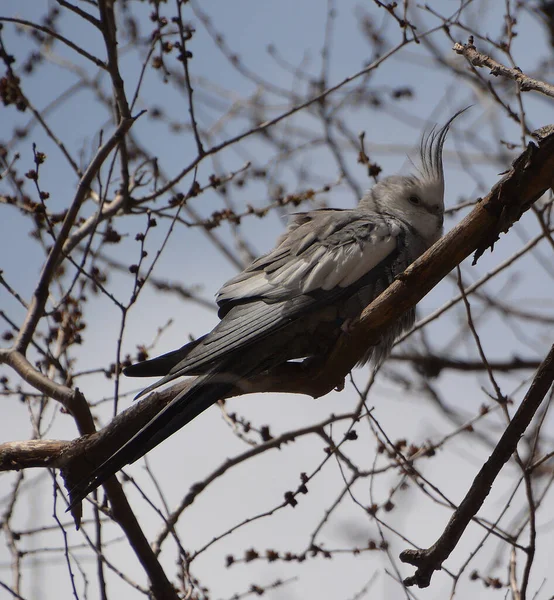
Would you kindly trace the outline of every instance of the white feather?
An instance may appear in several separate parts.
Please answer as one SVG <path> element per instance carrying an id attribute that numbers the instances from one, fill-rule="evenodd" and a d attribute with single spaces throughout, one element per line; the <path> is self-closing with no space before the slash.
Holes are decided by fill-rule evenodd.
<path id="1" fill-rule="evenodd" d="M 346 272 L 351 269 L 361 255 L 361 252 L 358 244 L 354 243 L 353 244 L 343 245 L 332 251 L 333 257 L 331 258 L 335 268 L 327 274 L 326 278 L 322 282 L 320 287 L 324 290 L 330 290 L 338 286 L 345 273 Z"/>
<path id="2" fill-rule="evenodd" d="M 288 268 L 278 271 L 278 277 L 270 279 L 273 285 L 281 285 L 291 289 L 300 289 L 304 277 L 312 267 L 311 261 L 301 259 L 297 259 Z"/>
<path id="3" fill-rule="evenodd" d="M 302 290 L 305 293 L 313 291 L 317 289 L 326 289 L 323 286 L 328 276 L 337 270 L 336 256 L 336 251 L 326 248 L 323 254 L 318 261 L 312 261 L 312 271 L 303 283 Z"/>
<path id="4" fill-rule="evenodd" d="M 315 250 L 310 258 L 297 258 L 291 259 L 290 263 L 283 266 L 270 276 L 270 281 L 272 285 L 279 285 L 288 288 L 296 288 L 304 276 L 325 254 L 325 247 L 320 247 Z"/>
<path id="5" fill-rule="evenodd" d="M 225 286 L 220 292 L 217 299 L 226 298 L 244 298 L 261 295 L 268 286 L 268 283 L 264 273 L 258 273 L 251 276 L 244 280 Z"/>
<path id="6" fill-rule="evenodd" d="M 343 276 L 338 284 L 342 288 L 349 286 L 368 273 L 383 261 L 396 248 L 396 241 L 389 237 L 373 243 L 367 242 L 364 246 L 362 251 L 358 253 L 355 260 L 350 260 L 344 267 Z"/>

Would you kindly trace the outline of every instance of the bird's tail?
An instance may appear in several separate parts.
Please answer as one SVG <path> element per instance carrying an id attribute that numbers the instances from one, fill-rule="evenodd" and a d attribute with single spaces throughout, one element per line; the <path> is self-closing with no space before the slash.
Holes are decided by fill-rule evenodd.
<path id="1" fill-rule="evenodd" d="M 236 378 L 224 377 L 219 373 L 210 373 L 196 378 L 192 386 L 180 393 L 127 442 L 105 461 L 92 471 L 89 477 L 83 480 L 70 490 L 70 501 L 69 510 L 110 477 L 126 465 L 133 463 L 196 417 L 210 406 L 223 397 L 233 388 Z"/>
<path id="2" fill-rule="evenodd" d="M 204 340 L 206 336 L 203 336 L 191 342 L 190 342 L 178 349 L 152 359 L 136 363 L 125 368 L 123 371 L 126 376 L 133 377 L 161 377 L 169 374 L 172 370 L 176 366 L 187 357 L 190 352 Z"/>

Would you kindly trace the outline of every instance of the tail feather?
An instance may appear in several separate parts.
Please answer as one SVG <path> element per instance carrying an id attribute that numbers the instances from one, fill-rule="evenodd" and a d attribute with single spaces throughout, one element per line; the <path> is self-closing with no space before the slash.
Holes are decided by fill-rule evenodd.
<path id="1" fill-rule="evenodd" d="M 122 371 L 126 376 L 133 377 L 161 377 L 170 373 L 172 369 L 178 365 L 190 352 L 194 348 L 207 336 L 203 336 L 177 349 L 155 358 L 137 363 L 127 367 Z"/>
<path id="2" fill-rule="evenodd" d="M 220 374 L 214 373 L 198 377 L 192 387 L 180 393 L 127 442 L 111 456 L 94 470 L 88 478 L 78 483 L 70 492 L 70 501 L 69 510 L 110 477 L 126 465 L 133 463 L 192 420 L 206 409 L 228 393 L 233 386 L 233 382 L 229 380 L 223 382 Z"/>

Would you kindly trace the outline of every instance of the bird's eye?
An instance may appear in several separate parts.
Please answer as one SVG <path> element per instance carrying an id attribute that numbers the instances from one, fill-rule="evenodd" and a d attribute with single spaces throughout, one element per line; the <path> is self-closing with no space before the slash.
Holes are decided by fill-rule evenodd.
<path id="1" fill-rule="evenodd" d="M 413 195 L 408 198 L 409 202 L 415 205 L 419 205 L 421 201 L 419 197 L 415 195 Z"/>

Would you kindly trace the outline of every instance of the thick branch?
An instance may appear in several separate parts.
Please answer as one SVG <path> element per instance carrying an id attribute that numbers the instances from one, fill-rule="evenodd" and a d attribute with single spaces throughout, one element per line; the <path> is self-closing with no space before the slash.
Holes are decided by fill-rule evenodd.
<path id="1" fill-rule="evenodd" d="M 72 389 L 51 379 L 36 369 L 26 358 L 22 353 L 15 350 L 1 349 L 0 354 L 0 364 L 4 363 L 10 366 L 19 374 L 22 379 L 47 396 L 56 400 L 62 404 L 67 411 L 71 413 L 74 418 L 81 435 L 89 434 L 95 431 L 92 415 L 88 404 L 78 388 Z"/>
<path id="2" fill-rule="evenodd" d="M 7 442 L 0 444 L 0 471 L 8 471 L 36 467 L 49 467 L 53 466 L 66 449 L 70 447 L 72 442 L 68 441 L 48 440 L 35 440 Z"/>

